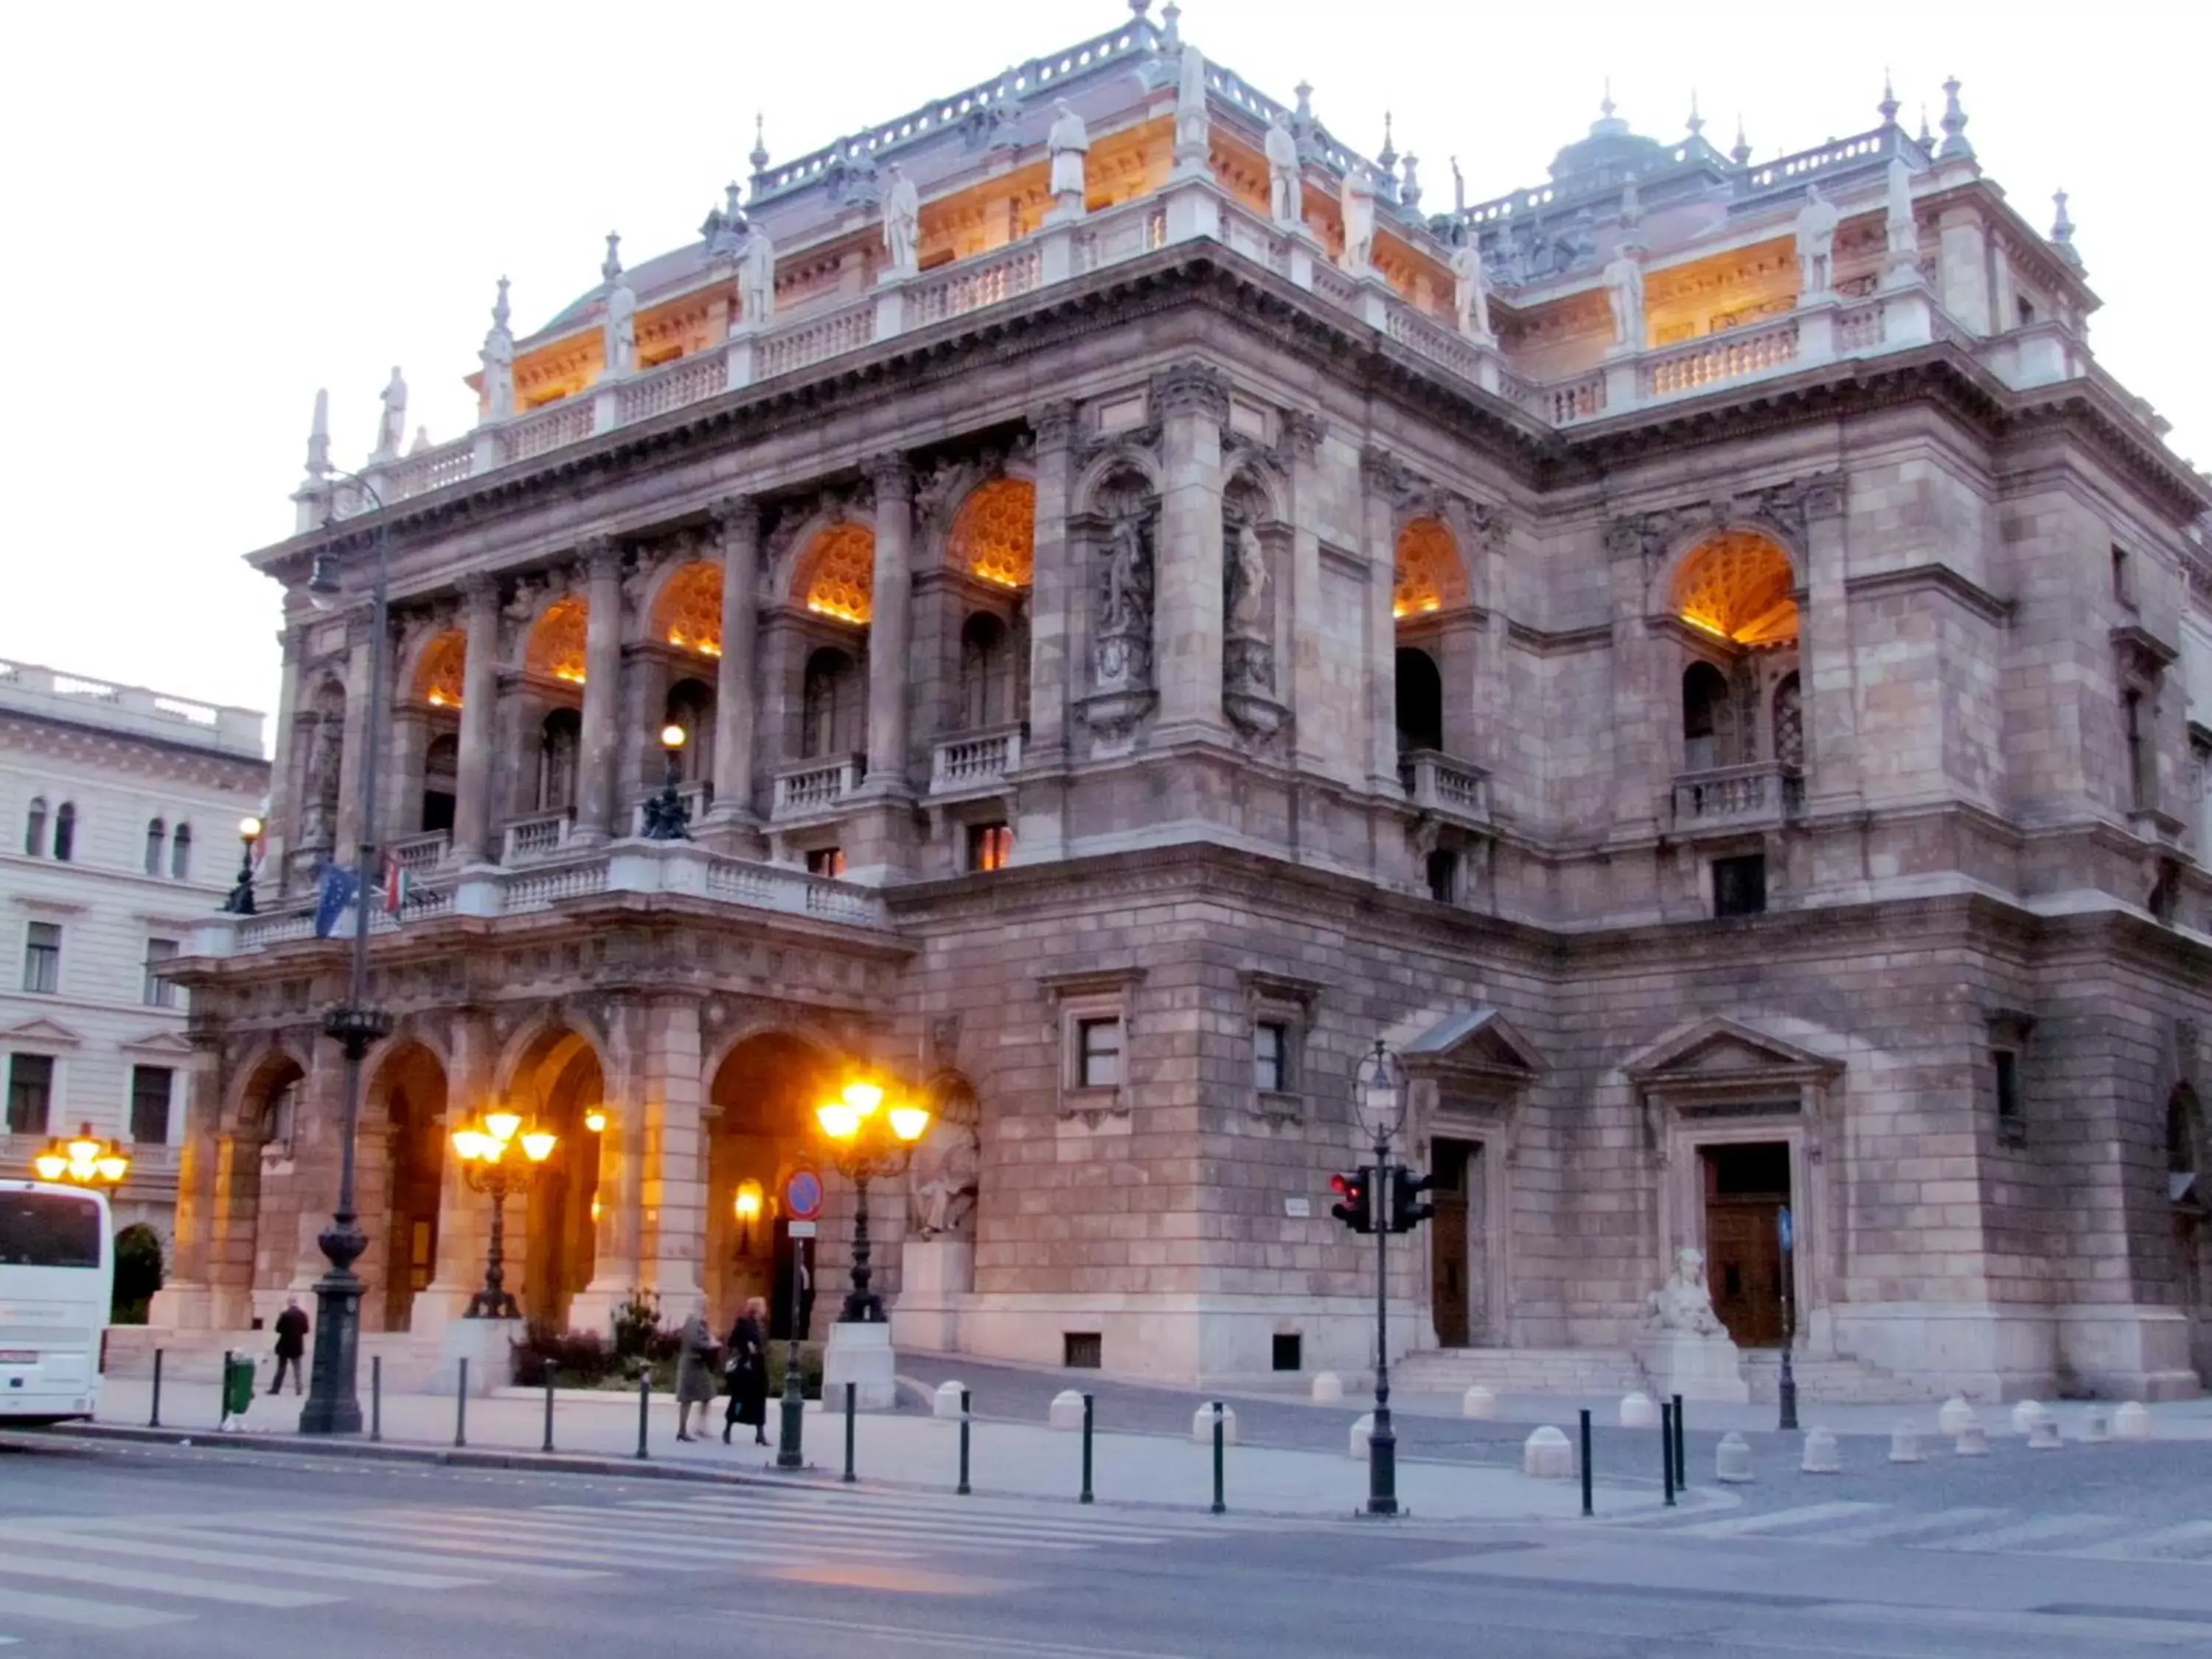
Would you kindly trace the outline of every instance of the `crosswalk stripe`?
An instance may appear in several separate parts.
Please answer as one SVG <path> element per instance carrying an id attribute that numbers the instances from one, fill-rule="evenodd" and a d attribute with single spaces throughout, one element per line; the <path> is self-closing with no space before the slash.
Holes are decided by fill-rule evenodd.
<path id="1" fill-rule="evenodd" d="M 0 1557 L 0 1573 L 98 1584 L 105 1590 L 139 1590 L 155 1594 L 273 1609 L 301 1607 L 327 1603 L 343 1599 L 329 1594 L 222 1583 L 199 1578 L 53 1558 L 27 1558 L 11 1552 Z"/>
<path id="2" fill-rule="evenodd" d="M 799 1508 L 785 1501 L 758 1505 L 718 1500 L 634 1500 L 620 1504 L 619 1510 L 708 1516 L 720 1519 L 776 1518 L 793 1511 L 817 1517 L 841 1512 L 871 1523 L 878 1518 L 945 1522 L 978 1531 L 999 1531 L 1024 1539 L 1039 1537 L 1152 1542 L 1188 1534 L 1136 1522 L 1109 1517 L 1097 1522 L 1072 1516 L 1031 1516 L 990 1509 L 918 1511 L 894 1506 L 832 1504 Z"/>
<path id="3" fill-rule="evenodd" d="M 2212 1545 L 2212 1520 L 2198 1520 L 2063 1553 L 2070 1556 L 2099 1559 L 2130 1559 L 2169 1553 L 2170 1546 Z M 2194 1558 L 2198 1552 L 2193 1549 L 2170 1552 L 2175 1559 Z"/>
<path id="4" fill-rule="evenodd" d="M 605 1519 L 544 1520 L 512 1516 L 465 1516 L 449 1525 L 496 1527 L 503 1538 L 512 1541 L 532 1540 L 543 1544 L 549 1553 L 580 1546 L 593 1549 L 622 1551 L 647 1565 L 656 1559 L 696 1561 L 715 1566 L 732 1559 L 735 1542 L 703 1541 L 699 1531 L 683 1532 L 625 1528 L 617 1533 Z M 913 1552 L 895 1546 L 915 1540 L 874 1539 L 844 1529 L 815 1527 L 787 1540 L 793 1552 L 805 1543 L 853 1538 L 844 1553 L 893 1559 Z M 763 1540 L 746 1540 L 745 1548 L 757 1550 L 762 1543 L 772 1548 L 778 1540 L 772 1535 Z"/>
<path id="5" fill-rule="evenodd" d="M 641 1543 L 635 1547 L 605 1540 L 586 1530 L 551 1533 L 502 1526 L 498 1538 L 489 1538 L 471 1531 L 435 1529 L 422 1522 L 394 1522 L 359 1516 L 348 1522 L 355 1529 L 378 1538 L 403 1539 L 460 1553 L 542 1561 L 548 1558 L 624 1571 L 658 1568 L 669 1570 L 708 1569 L 731 1564 L 733 1553 L 728 1548 L 661 1547 Z M 786 1553 L 802 1560 L 817 1559 L 821 1552 L 794 1549 L 789 1552 L 756 1550 L 755 1555 Z M 888 1548 L 872 1548 L 851 1552 L 897 1559 L 903 1553 Z"/>
<path id="6" fill-rule="evenodd" d="M 167 1611 L 130 1605 L 19 1591 L 0 1586 L 0 1615 L 20 1616 L 57 1623 L 113 1630 L 131 1630 L 177 1622 L 194 1616 L 188 1613 Z"/>
<path id="7" fill-rule="evenodd" d="M 165 1542 L 159 1547 L 162 1562 L 237 1568 L 287 1577 L 335 1578 L 367 1584 L 429 1590 L 453 1589 L 484 1583 L 486 1579 L 387 1569 L 350 1561 L 312 1562 L 276 1556 L 264 1550 L 254 1551 L 210 1549 Z M 141 1540 L 81 1533 L 72 1535 L 70 1544 L 80 1551 L 112 1553 L 137 1553 L 144 1548 Z"/>
<path id="8" fill-rule="evenodd" d="M 321 1539 L 301 1536 L 293 1527 L 272 1522 L 261 1530 L 238 1522 L 222 1525 L 118 1521 L 111 1528 L 118 1536 L 161 1540 L 177 1537 L 198 1538 L 264 1547 L 269 1535 L 281 1536 L 290 1551 L 308 1550 L 342 1556 L 345 1559 L 392 1566 L 441 1569 L 459 1565 L 478 1568 L 493 1577 L 566 1581 L 578 1577 L 601 1577 L 608 1574 L 567 1566 L 546 1566 L 522 1561 L 454 1561 L 450 1556 L 384 1547 L 349 1540 Z M 73 1531 L 71 1542 L 87 1540 L 93 1534 Z"/>
<path id="9" fill-rule="evenodd" d="M 1757 1534 L 1814 1525 L 1823 1522 L 1868 1515 L 1886 1506 L 1878 1503 L 1839 1501 L 1717 1520 L 1669 1529 L 1684 1536 L 1726 1537 Z"/>
<path id="10" fill-rule="evenodd" d="M 1150 1533 L 1213 1538 L 1227 1527 L 1244 1530 L 1275 1530 L 1285 1524 L 1275 1518 L 1249 1516 L 1188 1518 L 1167 1513 L 1109 1510 L 1094 1514 L 1082 1512 L 1071 1502 L 990 1497 L 975 1498 L 860 1492 L 826 1492 L 807 1489 L 750 1488 L 746 1497 L 704 1496 L 685 1501 L 709 1506 L 749 1507 L 752 1491 L 765 1492 L 765 1502 L 806 1505 L 842 1513 L 870 1510 L 963 1517 L 984 1514 L 1009 1519 L 1031 1516 L 1073 1526 L 1141 1528 Z M 654 1499 L 636 1502 L 669 1502 L 677 1500 Z"/>
<path id="11" fill-rule="evenodd" d="M 2052 1543 L 2073 1534 L 2089 1534 L 2129 1525 L 2124 1517 L 2085 1514 L 2062 1514 L 2043 1516 L 2008 1527 L 1929 1543 L 1923 1547 L 1970 1553 L 2000 1552 L 2020 1546 Z"/>
<path id="12" fill-rule="evenodd" d="M 783 1536 L 850 1537 L 865 1541 L 932 1542 L 959 1530 L 933 1522 L 855 1517 L 842 1519 L 812 1514 L 758 1516 L 742 1515 L 696 1516 L 697 1526 L 681 1528 L 682 1516 L 659 1514 L 632 1516 L 625 1508 L 568 1505 L 519 1511 L 479 1512 L 465 1516 L 466 1523 L 585 1535 L 597 1540 L 625 1546 L 632 1540 L 658 1548 L 662 1540 L 680 1549 L 702 1549 L 718 1554 L 711 1540 L 720 1533 Z M 1056 1541 L 1038 1547 L 1062 1550 L 1082 1548 L 1082 1545 Z M 1005 1541 L 1016 1541 L 1021 1534 L 1011 1534 Z"/>
<path id="13" fill-rule="evenodd" d="M 930 1537 L 962 1534 L 979 1539 L 1022 1542 L 1054 1540 L 1066 1547 L 1117 1541 L 1158 1542 L 1158 1535 L 1114 1528 L 1091 1533 L 1061 1524 L 1033 1524 L 1018 1519 L 988 1516 L 938 1518 L 877 1513 L 834 1517 L 826 1510 L 684 1510 L 659 1505 L 626 1504 L 614 1509 L 557 1505 L 556 1512 L 592 1516 L 600 1522 L 613 1518 L 670 1522 L 686 1517 L 715 1528 L 775 1531 L 791 1528 L 857 1529 L 872 1534 L 912 1534 Z"/>
<path id="14" fill-rule="evenodd" d="M 1917 1534 L 1983 1524 L 2007 1514 L 2002 1508 L 1963 1507 L 1843 1527 L 1818 1534 L 1820 1542 L 1855 1544 L 1900 1539 Z"/>

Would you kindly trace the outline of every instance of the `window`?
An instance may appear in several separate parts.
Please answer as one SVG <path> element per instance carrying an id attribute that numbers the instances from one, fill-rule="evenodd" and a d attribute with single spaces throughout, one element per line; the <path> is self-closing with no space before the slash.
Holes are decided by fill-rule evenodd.
<path id="1" fill-rule="evenodd" d="M 2020 1056 L 2016 1049 L 1998 1047 L 1992 1051 L 1998 1136 L 2002 1144 L 2015 1146 L 2026 1144 L 2026 1123 L 2020 1075 Z"/>
<path id="2" fill-rule="evenodd" d="M 805 855 L 805 867 L 810 874 L 830 878 L 841 878 L 846 873 L 847 861 L 842 847 L 809 849 Z"/>
<path id="3" fill-rule="evenodd" d="M 2020 326 L 2026 327 L 2033 324 L 2037 319 L 2037 312 L 2033 302 L 2025 295 L 2015 295 L 2015 306 L 2017 320 Z"/>
<path id="4" fill-rule="evenodd" d="M 1013 845 L 1013 836 L 1011 828 L 1004 823 L 970 825 L 967 830 L 968 869 L 971 872 L 988 872 L 1004 869 L 1010 863 Z"/>
<path id="5" fill-rule="evenodd" d="M 1698 771 L 1735 763 L 1734 708 L 1727 677 L 1711 663 L 1701 660 L 1692 663 L 1684 673 L 1681 685 L 1686 770 Z"/>
<path id="6" fill-rule="evenodd" d="M 45 838 L 47 813 L 47 804 L 43 795 L 32 798 L 27 809 L 23 850 L 27 856 L 40 857 L 45 850 Z"/>
<path id="7" fill-rule="evenodd" d="M 167 833 L 165 822 L 158 817 L 149 822 L 147 829 L 144 858 L 144 872 L 150 876 L 159 876 L 166 848 Z"/>
<path id="8" fill-rule="evenodd" d="M 1765 854 L 1756 854 L 1716 859 L 1712 864 L 1714 914 L 1720 918 L 1763 914 L 1767 908 Z"/>
<path id="9" fill-rule="evenodd" d="M 2150 799 L 2148 769 L 2152 757 L 2144 740 L 2143 699 L 2141 691 L 2130 690 L 2124 696 L 2124 721 L 2127 760 L 2130 811 L 2147 811 Z"/>
<path id="10" fill-rule="evenodd" d="M 1277 1333 L 1272 1336 L 1271 1369 L 1277 1372 L 1296 1372 L 1303 1370 L 1302 1334 Z"/>
<path id="11" fill-rule="evenodd" d="M 1263 1021 L 1255 1028 L 1255 1087 L 1262 1093 L 1288 1093 L 1291 1085 L 1289 1060 L 1289 1028 L 1284 1023 Z"/>
<path id="12" fill-rule="evenodd" d="M 1425 650 L 1401 646 L 1395 652 L 1395 672 L 1397 741 L 1399 752 L 1443 750 L 1443 695 L 1440 672 L 1435 661 Z"/>
<path id="13" fill-rule="evenodd" d="M 816 649 L 807 659 L 802 682 L 802 720 L 800 753 L 802 758 L 825 757 L 856 751 L 864 715 L 865 684 L 856 661 L 846 653 L 830 647 Z"/>
<path id="14" fill-rule="evenodd" d="M 9 1074 L 7 1127 L 10 1135 L 44 1136 L 50 1133 L 50 1120 L 55 1062 L 51 1056 L 18 1053 L 11 1057 Z"/>
<path id="15" fill-rule="evenodd" d="M 1438 849 L 1429 853 L 1425 861 L 1425 876 L 1431 897 L 1437 902 L 1449 904 L 1456 902 L 1458 884 L 1459 859 L 1457 853 L 1449 849 Z"/>
<path id="16" fill-rule="evenodd" d="M 1065 1368 L 1097 1370 L 1103 1367 L 1103 1333 L 1063 1332 L 1063 1364 Z"/>
<path id="17" fill-rule="evenodd" d="M 52 839 L 52 857 L 58 861 L 70 861 L 73 857 L 76 817 L 74 803 L 64 802 L 56 814 Z"/>
<path id="18" fill-rule="evenodd" d="M 1121 1080 L 1121 1022 L 1115 1018 L 1079 1020 L 1077 1030 L 1077 1086 L 1087 1089 L 1118 1088 Z"/>
<path id="19" fill-rule="evenodd" d="M 560 708 L 548 714 L 541 724 L 536 810 L 541 812 L 569 811 L 575 806 L 581 731 L 580 714 L 574 708 Z"/>
<path id="20" fill-rule="evenodd" d="M 189 878 L 191 864 L 191 835 L 189 824 L 179 823 L 172 836 L 170 872 L 172 879 L 183 880 Z"/>
<path id="21" fill-rule="evenodd" d="M 40 1192 L 16 1192 L 0 1198 L 0 1266 L 94 1269 L 101 1267 L 102 1244 L 98 1204 L 88 1197 Z"/>
<path id="22" fill-rule="evenodd" d="M 179 941 L 167 939 L 149 939 L 147 944 L 142 1000 L 145 1006 L 171 1009 L 178 1006 L 178 988 L 173 982 L 160 976 L 160 969 L 179 955 Z"/>
<path id="23" fill-rule="evenodd" d="M 457 736 L 447 732 L 432 738 L 426 748 L 419 817 L 419 829 L 426 834 L 453 829 L 457 793 L 459 744 Z"/>
<path id="24" fill-rule="evenodd" d="M 1015 657 L 1007 628 L 998 617 L 980 611 L 969 617 L 962 629 L 959 693 L 959 718 L 965 729 L 975 730 L 1007 723 L 1014 718 Z"/>
<path id="25" fill-rule="evenodd" d="M 2123 604 L 2132 605 L 2135 602 L 2134 587 L 2130 557 L 2126 550 L 2116 544 L 2110 549 L 2112 597 Z"/>
<path id="26" fill-rule="evenodd" d="M 132 1067 L 130 1126 L 131 1140 L 141 1145 L 167 1145 L 173 1071 L 168 1067 L 139 1065 Z"/>
<path id="27" fill-rule="evenodd" d="M 22 988 L 27 993 L 56 994 L 58 988 L 62 930 L 59 924 L 33 921 L 28 925 L 25 950 Z"/>

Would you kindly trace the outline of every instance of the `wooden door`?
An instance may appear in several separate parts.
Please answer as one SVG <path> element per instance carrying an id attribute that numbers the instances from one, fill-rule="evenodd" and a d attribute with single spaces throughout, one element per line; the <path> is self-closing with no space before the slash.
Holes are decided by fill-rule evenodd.
<path id="1" fill-rule="evenodd" d="M 1746 1346 L 1780 1346 L 1784 1334 L 1784 1267 L 1779 1234 L 1780 1198 L 1709 1198 L 1706 1209 L 1708 1282 L 1716 1313 L 1737 1344 Z"/>
<path id="2" fill-rule="evenodd" d="M 1433 1143 L 1432 1166 L 1437 1182 L 1430 1195 L 1435 1210 L 1430 1230 L 1432 1312 L 1440 1346 L 1465 1347 L 1471 1341 L 1474 1263 L 1470 1232 L 1469 1179 L 1474 1149 L 1467 1143 L 1440 1139 Z"/>

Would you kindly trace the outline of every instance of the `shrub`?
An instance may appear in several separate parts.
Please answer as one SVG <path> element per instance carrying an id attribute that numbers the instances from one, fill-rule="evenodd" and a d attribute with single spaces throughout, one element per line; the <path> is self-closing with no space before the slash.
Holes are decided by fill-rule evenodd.
<path id="1" fill-rule="evenodd" d="M 150 1226 L 137 1223 L 120 1230 L 114 1241 L 114 1271 L 110 1322 L 120 1325 L 142 1325 L 146 1322 L 151 1298 L 164 1283 L 164 1264 L 160 1237 Z"/>

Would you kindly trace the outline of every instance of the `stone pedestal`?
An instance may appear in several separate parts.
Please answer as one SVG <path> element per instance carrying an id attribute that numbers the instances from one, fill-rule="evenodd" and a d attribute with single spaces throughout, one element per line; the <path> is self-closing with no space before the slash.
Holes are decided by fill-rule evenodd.
<path id="1" fill-rule="evenodd" d="M 1638 1347 L 1638 1358 L 1661 1397 L 1679 1395 L 1686 1401 L 1741 1404 L 1749 1402 L 1749 1389 L 1740 1372 L 1740 1350 L 1725 1334 L 1702 1335 L 1687 1332 L 1664 1331 L 1645 1334 Z"/>
<path id="2" fill-rule="evenodd" d="M 856 1385 L 856 1406 L 863 1410 L 890 1410 L 896 1400 L 896 1363 L 889 1323 L 838 1322 L 832 1325 L 824 1353 L 823 1398 L 833 1409 L 842 1409 L 844 1387 L 848 1382 Z"/>
<path id="3" fill-rule="evenodd" d="M 974 1246 L 971 1241 L 947 1238 L 908 1240 L 902 1247 L 900 1290 L 891 1310 L 891 1328 L 896 1345 L 928 1352 L 958 1352 L 961 1307 L 974 1288 Z"/>
<path id="4" fill-rule="evenodd" d="M 526 1326 L 522 1320 L 473 1319 L 461 1318 L 450 1321 L 439 1335 L 439 1357 L 432 1391 L 452 1397 L 459 1387 L 459 1361 L 465 1357 L 469 1362 L 469 1393 L 475 1397 L 487 1396 L 495 1389 L 512 1385 L 511 1347 L 525 1336 Z"/>

